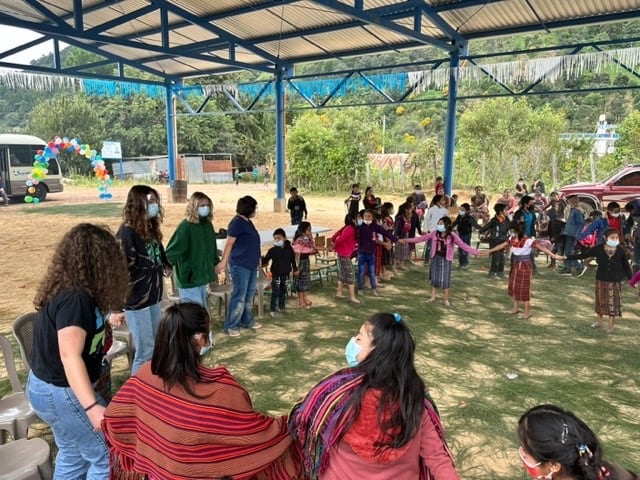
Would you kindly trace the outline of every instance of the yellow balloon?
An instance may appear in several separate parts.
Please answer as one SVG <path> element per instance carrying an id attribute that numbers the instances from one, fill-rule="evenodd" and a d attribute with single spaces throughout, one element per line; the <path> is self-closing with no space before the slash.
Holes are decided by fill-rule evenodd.
<path id="1" fill-rule="evenodd" d="M 27 190 L 29 194 L 34 194 L 36 191 L 37 190 L 33 187 L 29 187 L 28 190 Z"/>

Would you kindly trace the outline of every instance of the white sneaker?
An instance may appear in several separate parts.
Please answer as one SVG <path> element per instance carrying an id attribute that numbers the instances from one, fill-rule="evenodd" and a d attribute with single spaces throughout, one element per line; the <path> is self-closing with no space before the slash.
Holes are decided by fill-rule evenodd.
<path id="1" fill-rule="evenodd" d="M 262 326 L 259 322 L 255 321 L 253 325 L 249 328 L 256 330 L 262 328 Z"/>
<path id="2" fill-rule="evenodd" d="M 586 265 L 583 265 L 582 269 L 577 275 L 577 277 L 581 277 L 582 276 L 587 272 L 588 268 Z"/>

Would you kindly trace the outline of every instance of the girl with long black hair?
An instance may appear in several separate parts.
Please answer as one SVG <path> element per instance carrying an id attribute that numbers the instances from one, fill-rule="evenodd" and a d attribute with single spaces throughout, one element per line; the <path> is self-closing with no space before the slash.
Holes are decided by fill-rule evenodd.
<path id="1" fill-rule="evenodd" d="M 349 341 L 345 352 L 350 368 L 340 370 L 322 381 L 312 389 L 303 401 L 294 407 L 289 422 L 290 431 L 303 456 L 305 478 L 318 478 L 322 480 L 379 480 L 392 478 L 396 480 L 459 480 L 451 455 L 446 444 L 443 429 L 437 412 L 414 365 L 415 339 L 400 314 L 376 313 L 362 325 L 358 334 Z"/>

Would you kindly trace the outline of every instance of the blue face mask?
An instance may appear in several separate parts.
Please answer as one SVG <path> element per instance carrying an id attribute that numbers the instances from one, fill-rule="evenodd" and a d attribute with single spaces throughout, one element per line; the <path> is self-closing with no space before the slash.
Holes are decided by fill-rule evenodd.
<path id="1" fill-rule="evenodd" d="M 274 245 L 277 247 L 282 247 L 284 245 L 284 241 L 280 240 L 281 241 L 274 241 Z"/>
<path id="2" fill-rule="evenodd" d="M 607 240 L 606 242 L 607 246 L 611 247 L 613 248 L 618 246 L 620 242 L 617 240 Z"/>
<path id="3" fill-rule="evenodd" d="M 358 219 L 357 221 L 357 225 L 360 226 L 363 224 L 363 220 L 362 219 Z"/>
<path id="4" fill-rule="evenodd" d="M 209 335 L 209 345 L 205 345 L 200 348 L 200 353 L 199 351 L 200 356 L 203 356 L 213 349 L 215 343 L 214 341 L 213 334 L 210 330 Z"/>
<path id="5" fill-rule="evenodd" d="M 159 205 L 156 203 L 149 203 L 147 207 L 147 213 L 150 218 L 154 218 L 158 216 L 160 209 Z"/>
<path id="6" fill-rule="evenodd" d="M 209 216 L 210 212 L 210 207 L 206 206 L 202 206 L 197 209 L 199 217 L 205 218 Z"/>
<path id="7" fill-rule="evenodd" d="M 360 363 L 356 356 L 361 352 L 361 348 L 356 342 L 355 337 L 352 337 L 346 346 L 345 351 L 345 355 L 347 362 L 350 367 L 356 367 Z"/>
<path id="8" fill-rule="evenodd" d="M 464 216 L 466 215 L 466 211 L 462 210 L 460 210 L 459 213 L 460 216 Z"/>
<path id="9" fill-rule="evenodd" d="M 444 225 L 440 224 L 438 224 L 436 228 L 438 232 L 440 232 L 441 233 L 446 231 L 446 227 Z"/>

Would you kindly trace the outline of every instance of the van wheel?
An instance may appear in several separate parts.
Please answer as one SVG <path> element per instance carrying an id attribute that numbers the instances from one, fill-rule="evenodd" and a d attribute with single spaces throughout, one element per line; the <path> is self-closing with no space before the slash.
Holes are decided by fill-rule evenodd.
<path id="1" fill-rule="evenodd" d="M 586 217 L 587 217 L 591 214 L 594 209 L 593 205 L 590 203 L 583 201 L 578 202 L 578 207 L 584 212 L 585 216 Z"/>
<path id="2" fill-rule="evenodd" d="M 36 192 L 34 196 L 38 198 L 40 202 L 45 202 L 46 198 L 48 192 L 46 186 L 40 183 L 41 184 L 36 185 Z"/>

